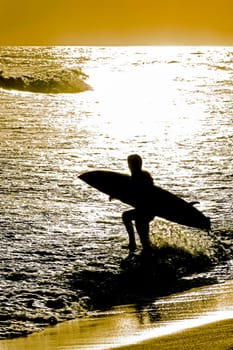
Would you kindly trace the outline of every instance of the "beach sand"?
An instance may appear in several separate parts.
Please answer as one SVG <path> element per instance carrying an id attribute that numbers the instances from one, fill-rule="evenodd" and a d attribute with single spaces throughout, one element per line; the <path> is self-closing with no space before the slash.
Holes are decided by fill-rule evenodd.
<path id="1" fill-rule="evenodd" d="M 36 333 L 24 338 L 1 341 L 0 346 L 1 350 L 51 350 L 97 350 L 106 349 L 129 350 L 153 350 L 151 349 L 167 350 L 233 350 L 233 318 L 230 319 L 209 323 L 203 326 L 195 327 L 169 334 L 152 338 L 143 341 L 133 338 L 138 342 L 128 345 L 118 346 L 114 343 L 114 339 L 110 342 L 109 334 L 105 338 L 106 333 L 102 330 L 99 334 L 95 329 L 95 322 L 91 321 L 86 321 L 86 332 L 82 333 L 82 326 L 80 329 L 79 321 L 73 321 L 73 325 L 66 322 L 57 328 L 51 328 L 39 333 Z"/>
<path id="2" fill-rule="evenodd" d="M 68 321 L 22 338 L 0 341 L 0 350 L 78 350 L 126 349 L 131 350 L 138 349 L 183 350 L 190 349 L 233 350 L 233 279 L 226 282 L 198 288 L 157 299 L 155 302 L 146 307 L 133 305 L 116 307 L 106 312 L 97 312 L 84 319 Z"/>
<path id="3" fill-rule="evenodd" d="M 222 350 L 233 350 L 233 319 L 226 320 L 212 323 L 199 327 L 193 328 L 173 334 L 152 339 L 136 344 L 128 346 L 124 346 L 116 349 L 121 350 L 157 350 L 155 349 L 164 350 Z"/>

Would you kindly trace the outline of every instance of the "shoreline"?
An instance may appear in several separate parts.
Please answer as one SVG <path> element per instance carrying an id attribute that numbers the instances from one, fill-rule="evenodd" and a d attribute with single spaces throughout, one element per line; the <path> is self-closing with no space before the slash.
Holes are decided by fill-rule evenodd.
<path id="1" fill-rule="evenodd" d="M 137 344 L 133 344 L 126 346 L 122 346 L 114 349 L 121 350 L 181 350 L 212 350 L 213 348 L 216 350 L 233 350 L 233 318 L 229 319 L 208 323 L 204 325 L 191 328 L 174 333 L 163 336 L 158 337 L 143 341 Z"/>
<path id="2" fill-rule="evenodd" d="M 140 309 L 135 305 L 117 307 L 105 312 L 97 312 L 84 319 L 78 319 L 61 323 L 37 333 L 32 334 L 26 337 L 0 341 L 0 350 L 25 350 L 29 349 L 38 350 L 85 350 L 104 350 L 117 349 L 121 350 L 158 349 L 162 350 L 199 349 L 198 344 L 202 344 L 200 349 L 211 350 L 208 342 L 213 345 L 216 341 L 215 350 L 228 350 L 233 349 L 233 279 L 222 283 L 194 289 L 159 299 L 149 306 Z"/>
<path id="3" fill-rule="evenodd" d="M 93 340 L 98 341 L 95 343 L 91 343 L 86 333 L 81 336 L 80 320 L 68 321 L 54 327 L 50 327 L 40 332 L 32 334 L 28 336 L 9 340 L 4 340 L 0 341 L 0 350 L 25 350 L 29 349 L 38 350 L 111 350 L 178 350 L 213 350 L 233 350 L 233 311 L 230 318 L 222 319 L 218 320 L 210 319 L 206 321 L 202 324 L 198 324 L 184 328 L 180 328 L 167 330 L 168 334 L 164 328 L 164 334 L 154 335 L 152 329 L 147 332 L 138 336 L 121 339 L 125 344 L 110 343 L 102 334 L 95 333 Z M 95 327 L 95 322 L 92 320 L 86 320 L 86 326 L 90 329 Z M 83 339 L 77 344 L 77 335 Z"/>

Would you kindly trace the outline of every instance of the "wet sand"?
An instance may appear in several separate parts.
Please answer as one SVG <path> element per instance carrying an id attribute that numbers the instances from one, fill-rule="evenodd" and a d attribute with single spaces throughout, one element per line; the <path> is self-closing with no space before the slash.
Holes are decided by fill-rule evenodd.
<path id="1" fill-rule="evenodd" d="M 93 314 L 87 318 L 65 322 L 26 337 L 17 339 L 0 341 L 0 350 L 40 350 L 100 350 L 117 348 L 122 349 L 190 349 L 208 349 L 213 346 L 218 350 L 222 349 L 229 350 L 233 347 L 233 280 L 229 280 L 223 283 L 194 289 L 158 299 L 150 304 L 117 307 L 107 312 Z"/>
<path id="2" fill-rule="evenodd" d="M 160 337 L 133 345 L 120 347 L 119 350 L 163 350 L 204 350 L 233 350 L 233 319 L 228 320 L 220 321 L 205 325 L 206 326 L 197 327 L 183 331 L 170 335 Z"/>

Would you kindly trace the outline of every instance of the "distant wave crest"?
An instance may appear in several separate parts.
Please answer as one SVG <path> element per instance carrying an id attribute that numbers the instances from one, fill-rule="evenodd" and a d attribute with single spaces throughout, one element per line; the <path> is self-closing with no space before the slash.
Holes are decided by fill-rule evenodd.
<path id="1" fill-rule="evenodd" d="M 71 68 L 67 69 L 54 70 L 44 73 L 38 73 L 34 75 L 8 76 L 2 71 L 0 71 L 0 88 L 11 90 L 15 90 L 31 92 L 38 93 L 76 93 L 81 92 L 92 89 L 85 81 L 88 76 L 79 69 Z"/>

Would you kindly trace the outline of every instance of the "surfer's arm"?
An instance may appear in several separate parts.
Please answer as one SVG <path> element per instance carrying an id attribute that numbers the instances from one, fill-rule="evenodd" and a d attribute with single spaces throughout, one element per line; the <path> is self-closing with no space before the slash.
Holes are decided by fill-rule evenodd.
<path id="1" fill-rule="evenodd" d="M 144 176 L 144 181 L 147 186 L 153 186 L 153 179 L 149 172 L 145 171 L 142 172 Z"/>

